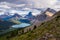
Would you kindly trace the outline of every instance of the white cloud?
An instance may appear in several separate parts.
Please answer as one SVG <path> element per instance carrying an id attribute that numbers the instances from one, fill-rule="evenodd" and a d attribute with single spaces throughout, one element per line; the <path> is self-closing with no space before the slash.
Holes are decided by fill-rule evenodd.
<path id="1" fill-rule="evenodd" d="M 13 7 L 13 8 L 16 7 L 16 8 L 25 6 L 25 4 L 15 4 L 7 2 L 1 2 L 0 5 L 0 7 L 9 9 Z"/>
<path id="2" fill-rule="evenodd" d="M 48 7 L 58 10 L 59 7 L 60 9 L 60 0 L 27 0 L 28 3 L 27 5 L 33 8 L 48 8 Z M 28 4 L 32 4 L 33 5 L 30 5 Z"/>
<path id="3" fill-rule="evenodd" d="M 12 8 L 7 5 L 0 5 L 0 7 L 9 9 Z"/>
<path id="4" fill-rule="evenodd" d="M 14 6 L 18 7 L 22 7 L 26 5 L 27 4 L 21 4 L 17 5 Z"/>
<path id="5" fill-rule="evenodd" d="M 0 7 L 6 8 L 8 8 L 8 9 L 13 7 L 13 8 L 17 7 L 16 8 L 20 7 L 24 7 L 35 8 L 47 8 L 48 7 L 53 8 L 57 10 L 57 8 L 60 8 L 59 5 L 60 5 L 60 1 L 58 0 L 20 0 L 18 1 L 22 1 L 25 2 L 21 4 L 17 4 L 6 2 L 2 2 L 0 3 Z M 4 7 L 4 6 L 5 6 L 6 7 Z"/>
<path id="6" fill-rule="evenodd" d="M 29 11 L 33 9 L 29 8 L 22 8 L 22 10 L 24 10 L 28 11 L 29 9 Z"/>
<path id="7" fill-rule="evenodd" d="M 41 11 L 34 9 L 35 10 L 31 10 L 33 15 L 36 15 L 34 16 L 41 14 Z"/>
<path id="8" fill-rule="evenodd" d="M 28 14 L 29 11 L 23 11 L 19 10 L 21 11 L 15 10 L 11 10 L 8 12 L 15 14 L 16 13 L 21 15 L 24 14 Z"/>
<path id="9" fill-rule="evenodd" d="M 0 15 L 3 15 L 4 13 L 5 12 L 0 12 Z"/>
<path id="10" fill-rule="evenodd" d="M 33 4 L 30 6 L 39 8 L 42 7 L 49 7 L 50 5 L 54 5 L 56 1 L 57 0 L 27 0 L 28 2 L 28 4 Z"/>
<path id="11" fill-rule="evenodd" d="M 8 6 L 8 3 L 6 2 L 1 2 L 0 5 L 1 9 L 2 8 L 10 9 L 12 7 Z"/>

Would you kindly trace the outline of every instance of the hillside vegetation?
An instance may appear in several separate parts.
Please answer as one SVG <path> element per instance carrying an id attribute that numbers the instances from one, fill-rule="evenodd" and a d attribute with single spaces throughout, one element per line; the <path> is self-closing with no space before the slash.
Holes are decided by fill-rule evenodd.
<path id="1" fill-rule="evenodd" d="M 59 40 L 60 38 L 60 12 L 59 12 L 57 17 L 56 17 L 50 21 L 45 22 L 43 23 L 37 28 L 32 31 L 30 31 L 24 34 L 15 36 L 15 37 L 8 38 L 5 36 L 0 37 L 0 40 L 46 40 L 44 39 L 49 40 Z"/>

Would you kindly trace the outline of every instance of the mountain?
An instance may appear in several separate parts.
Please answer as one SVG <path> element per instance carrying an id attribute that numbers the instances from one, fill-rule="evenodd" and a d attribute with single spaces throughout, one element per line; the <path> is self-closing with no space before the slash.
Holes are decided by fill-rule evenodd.
<path id="1" fill-rule="evenodd" d="M 15 13 L 14 15 L 5 17 L 6 18 L 2 18 L 2 19 L 7 21 L 12 19 L 17 20 L 21 18 L 23 16 L 18 15 L 20 14 Z"/>
<path id="2" fill-rule="evenodd" d="M 36 17 L 32 15 L 32 12 L 30 12 L 24 17 L 31 20 L 35 18 Z"/>
<path id="3" fill-rule="evenodd" d="M 9 21 L 14 23 L 18 24 L 22 23 L 18 20 L 9 20 Z"/>
<path id="4" fill-rule="evenodd" d="M 53 13 L 54 15 L 56 12 L 56 10 L 50 8 L 46 8 L 48 9 L 44 12 L 48 11 Z"/>
<path id="5" fill-rule="evenodd" d="M 15 25 L 15 23 L 7 21 L 0 20 L 0 30 L 4 30 L 8 29 L 13 25 Z"/>
<path id="6" fill-rule="evenodd" d="M 20 19 L 19 21 L 22 23 L 30 23 L 30 20 L 26 19 Z"/>
<path id="7" fill-rule="evenodd" d="M 60 11 L 56 13 L 56 15 L 59 15 L 52 19 L 52 20 L 50 20 L 41 24 L 38 28 L 35 28 L 34 30 L 31 31 L 29 27 L 29 30 L 27 30 L 27 33 L 24 33 L 23 29 L 21 31 L 23 31 L 22 33 L 24 33 L 24 34 L 22 34 L 20 35 L 20 33 L 18 34 L 17 33 L 16 30 L 15 31 L 14 30 L 12 34 L 10 34 L 10 32 L 9 33 L 7 33 L 7 35 L 4 35 L 4 36 L 0 37 L 1 40 L 7 40 L 7 38 L 9 38 L 9 40 L 17 40 L 17 39 L 24 40 L 26 39 L 26 40 L 35 40 L 36 39 L 36 40 L 45 40 L 46 38 L 47 40 L 60 40 Z M 14 33 L 16 36 L 13 36 Z M 9 34 L 11 35 L 10 37 Z M 19 32 L 20 32 L 20 29 Z M 8 37 L 6 38 L 6 37 Z M 27 37 L 29 37 L 27 38 Z M 7 36 L 8 35 L 8 36 Z M 18 35 L 19 35 L 19 36 Z M 12 36 L 13 36 L 13 37 Z"/>
<path id="8" fill-rule="evenodd" d="M 34 18 L 40 21 L 42 21 L 46 19 L 47 15 L 45 14 L 42 14 L 38 15 Z"/>
<path id="9" fill-rule="evenodd" d="M 0 18 L 4 18 L 11 15 L 10 14 L 9 12 L 2 12 L 4 13 L 0 13 Z"/>
<path id="10" fill-rule="evenodd" d="M 3 18 L 7 17 L 7 15 L 0 15 L 0 19 Z"/>
<path id="11" fill-rule="evenodd" d="M 35 18 L 40 21 L 44 21 L 43 20 L 51 18 L 52 16 L 56 14 L 56 11 L 54 9 L 48 8 L 46 10 L 41 13 L 41 14 L 36 16 Z M 53 14 L 51 17 L 48 15 L 50 14 L 50 15 Z M 48 12 L 49 12 L 49 13 L 45 13 Z"/>
<path id="12" fill-rule="evenodd" d="M 23 16 L 20 16 L 20 15 L 16 13 L 12 16 L 15 17 L 19 17 L 19 18 Z"/>
<path id="13" fill-rule="evenodd" d="M 22 16 L 16 13 L 11 17 L 11 19 L 18 20 L 22 17 Z"/>
<path id="14" fill-rule="evenodd" d="M 32 17 L 32 15 L 33 17 L 32 12 L 29 12 L 25 17 L 25 18 Z"/>

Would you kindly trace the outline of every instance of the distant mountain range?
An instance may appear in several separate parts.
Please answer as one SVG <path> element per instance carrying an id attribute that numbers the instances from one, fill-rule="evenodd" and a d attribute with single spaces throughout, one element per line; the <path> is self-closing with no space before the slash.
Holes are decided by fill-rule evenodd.
<path id="1" fill-rule="evenodd" d="M 30 20 L 32 20 L 36 17 L 32 15 L 32 12 L 30 12 L 24 17 Z"/>
<path id="2" fill-rule="evenodd" d="M 7 21 L 10 20 L 20 20 L 22 18 L 27 18 L 28 20 L 32 20 L 37 19 L 35 20 L 39 19 L 37 20 L 42 20 L 46 19 L 46 16 L 48 15 L 44 14 L 47 10 L 48 11 L 53 13 L 57 12 L 53 9 L 47 8 L 47 9 L 41 12 L 42 13 L 36 16 L 33 15 L 31 11 L 26 15 L 23 17 L 17 13 L 14 13 L 14 15 L 9 15 L 9 13 L 3 14 L 5 15 L 0 15 L 0 19 Z M 7 16 L 7 14 L 8 14 L 8 15 Z"/>
<path id="3" fill-rule="evenodd" d="M 0 15 L 0 19 L 3 18 L 7 17 L 9 15 Z"/>
<path id="4" fill-rule="evenodd" d="M 29 23 L 35 19 L 35 20 L 44 21 L 47 17 L 48 16 L 44 13 L 47 11 L 54 13 L 57 12 L 52 9 L 51 11 L 49 7 L 47 10 L 36 16 L 32 15 L 32 12 L 29 12 L 28 14 L 23 17 L 17 13 L 16 13 L 13 15 L 9 15 L 3 14 L 5 15 L 0 15 L 0 30 L 3 26 L 3 28 L 6 28 L 6 25 L 8 29 L 11 25 L 23 23 Z M 24 18 L 25 18 L 25 19 L 24 20 Z"/>
<path id="5" fill-rule="evenodd" d="M 5 21 L 12 19 L 17 20 L 21 17 L 23 17 L 16 13 L 13 15 L 9 15 L 11 16 L 6 15 L 2 15 L 0 16 L 2 20 L 7 20 Z"/>

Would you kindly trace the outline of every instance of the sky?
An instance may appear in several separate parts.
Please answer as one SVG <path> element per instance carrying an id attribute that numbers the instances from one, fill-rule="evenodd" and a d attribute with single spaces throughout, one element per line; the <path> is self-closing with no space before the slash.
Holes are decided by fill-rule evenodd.
<path id="1" fill-rule="evenodd" d="M 55 11 L 59 11 L 60 9 L 60 0 L 0 0 L 0 8 L 10 9 L 15 8 L 24 8 L 22 9 L 28 8 L 26 9 L 30 10 L 30 8 L 49 8 L 47 7 L 57 10 Z M 37 11 L 39 10 L 32 11 L 34 12 L 35 14 L 40 12 Z M 17 11 L 12 11 L 15 12 Z M 35 12 L 35 11 L 36 11 L 37 12 Z M 3 13 L 3 12 L 2 11 L 2 13 Z"/>
<path id="2" fill-rule="evenodd" d="M 40 8 L 43 7 L 41 8 L 46 7 L 52 7 L 53 5 L 58 6 L 56 4 L 60 5 L 60 0 L 0 0 L 0 3 L 3 2 L 15 4 L 26 4 L 26 7 L 31 7 L 36 8 Z"/>

